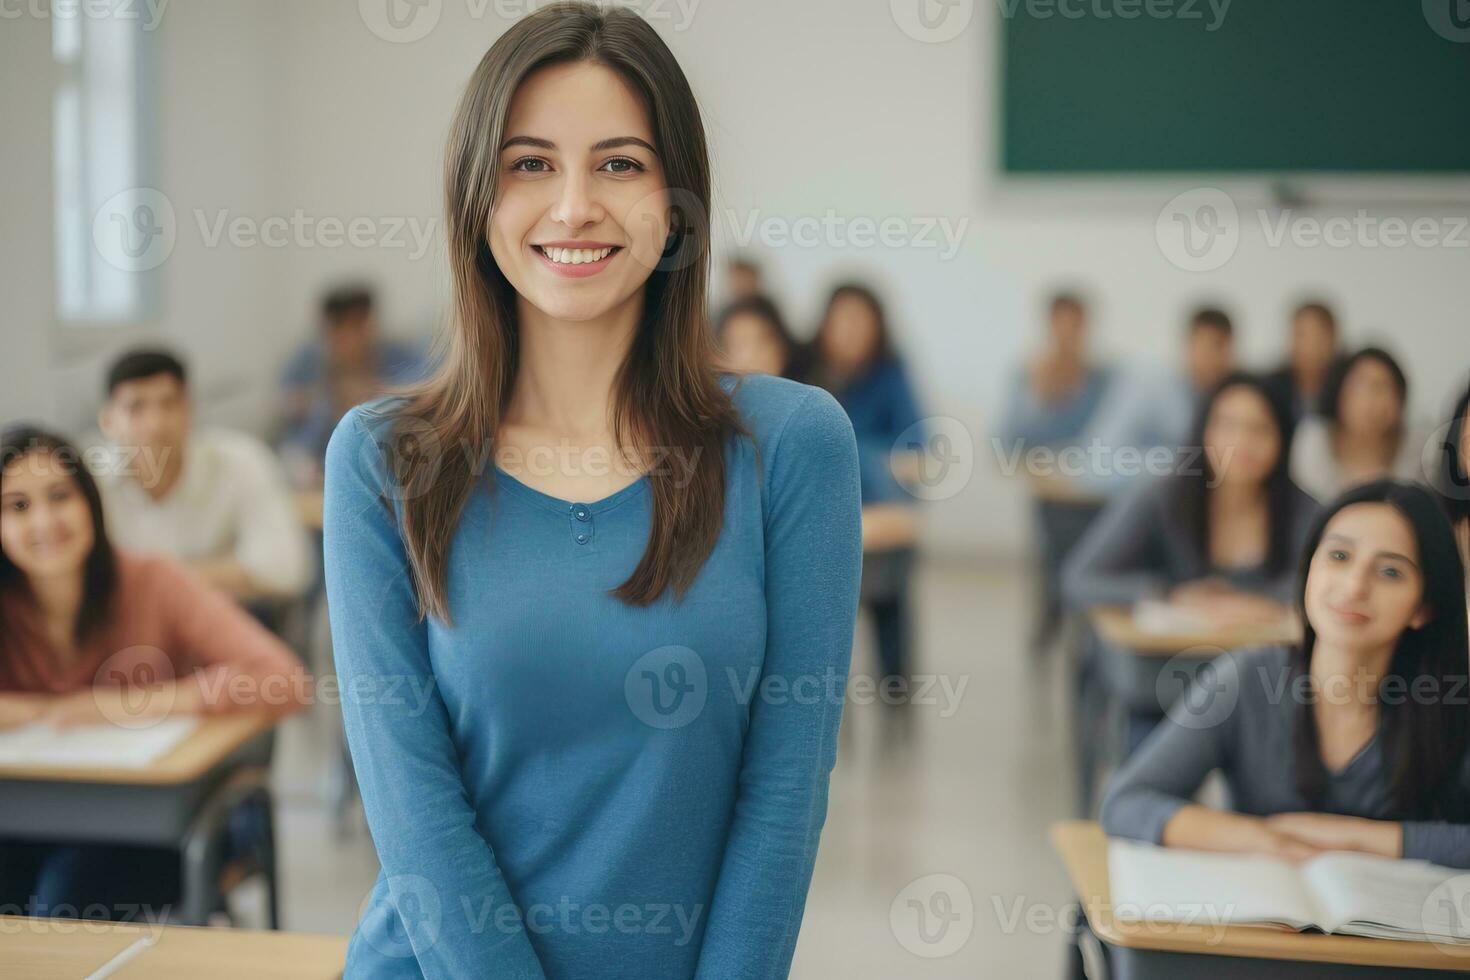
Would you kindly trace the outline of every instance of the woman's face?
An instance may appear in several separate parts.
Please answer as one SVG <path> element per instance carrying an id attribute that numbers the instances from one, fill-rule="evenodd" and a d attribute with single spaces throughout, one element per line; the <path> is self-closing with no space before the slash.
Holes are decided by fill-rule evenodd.
<path id="1" fill-rule="evenodd" d="M 1220 393 L 1213 402 L 1204 431 L 1205 449 L 1215 478 L 1220 484 L 1259 485 L 1268 479 L 1281 453 L 1281 435 L 1269 406 L 1259 392 L 1244 386 L 1233 386 Z"/>
<path id="2" fill-rule="evenodd" d="M 29 578 L 42 578 L 76 573 L 82 568 L 95 543 L 90 507 L 71 473 L 74 465 L 57 460 L 51 452 L 35 451 L 14 460 L 0 472 L 0 551 Z"/>
<path id="3" fill-rule="evenodd" d="M 1403 406 L 1394 376 L 1387 366 L 1375 358 L 1365 357 L 1355 364 L 1344 379 L 1338 405 L 1339 424 L 1347 433 L 1367 437 L 1382 437 L 1390 433 L 1400 424 Z"/>
<path id="4" fill-rule="evenodd" d="M 862 366 L 872 355 L 879 341 L 879 325 L 875 313 L 866 301 L 856 295 L 842 294 L 830 305 L 826 324 L 821 336 L 822 355 L 829 364 L 840 371 L 852 371 Z"/>
<path id="5" fill-rule="evenodd" d="M 781 376 L 786 369 L 786 351 L 774 328 L 765 318 L 755 313 L 737 313 L 726 319 L 722 332 L 723 361 L 728 370 L 747 373 L 755 372 Z"/>
<path id="6" fill-rule="evenodd" d="M 1310 562 L 1305 591 L 1306 617 L 1320 639 L 1350 650 L 1374 651 L 1392 646 L 1406 628 L 1416 628 L 1428 621 L 1428 612 L 1422 607 L 1424 587 L 1417 543 L 1409 522 L 1393 507 L 1384 503 L 1358 503 L 1343 508 L 1330 519 Z"/>
<path id="7" fill-rule="evenodd" d="M 545 66 L 527 77 L 514 95 L 499 156 L 499 188 L 487 235 L 494 260 L 521 298 L 551 318 L 579 322 L 599 317 L 640 298 L 642 288 L 661 258 L 670 229 L 667 191 L 649 119 L 641 102 L 614 71 L 592 62 L 578 62 Z"/>

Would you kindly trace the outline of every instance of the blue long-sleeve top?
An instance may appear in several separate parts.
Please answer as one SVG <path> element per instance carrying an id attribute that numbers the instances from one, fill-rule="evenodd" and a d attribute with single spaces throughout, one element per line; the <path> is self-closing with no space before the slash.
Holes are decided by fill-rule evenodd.
<path id="1" fill-rule="evenodd" d="M 836 398 L 851 420 L 859 450 L 862 500 L 864 504 L 912 500 L 892 474 L 888 459 L 894 452 L 922 448 L 925 435 L 921 425 L 921 413 L 902 361 L 895 357 L 888 357 L 875 362 L 835 392 Z"/>
<path id="2" fill-rule="evenodd" d="M 1212 661 L 1112 780 L 1099 815 L 1106 833 L 1161 844 L 1166 825 L 1196 794 L 1211 771 L 1222 771 L 1234 812 L 1260 816 L 1307 810 L 1308 804 L 1295 787 L 1293 733 L 1298 717 L 1298 698 L 1294 697 L 1289 650 L 1283 646 L 1229 653 Z M 1322 812 L 1382 820 L 1402 820 L 1391 794 L 1392 765 L 1380 726 L 1348 764 L 1328 773 Z M 1470 868 L 1470 825 L 1446 820 L 1403 820 L 1402 857 L 1457 868 Z M 1470 791 L 1470 756 L 1467 752 L 1456 775 L 1457 785 Z"/>
<path id="3" fill-rule="evenodd" d="M 1004 443 L 1010 444 L 1063 446 L 1077 443 L 1086 431 L 1103 400 L 1111 381 L 1111 372 L 1105 367 L 1089 367 L 1080 387 L 1054 403 L 1045 402 L 1037 396 L 1024 368 L 1014 372 L 1008 383 L 1000 421 L 995 434 Z"/>
<path id="4" fill-rule="evenodd" d="M 359 406 L 338 425 L 328 449 L 324 518 L 325 574 L 347 737 L 382 869 L 348 949 L 347 977 L 720 979 L 787 976 L 825 815 L 857 607 L 862 555 L 855 435 L 844 412 L 826 391 L 778 378 L 722 378 L 751 437 L 729 441 L 723 526 L 715 547 L 681 602 L 666 594 L 647 608 L 629 606 L 609 595 L 639 563 L 650 530 L 651 492 L 646 477 L 598 501 L 566 501 L 541 493 L 494 466 L 469 497 L 448 553 L 448 597 L 453 627 L 431 616 L 420 622 L 396 520 L 402 509 L 381 458 L 391 422 Z"/>

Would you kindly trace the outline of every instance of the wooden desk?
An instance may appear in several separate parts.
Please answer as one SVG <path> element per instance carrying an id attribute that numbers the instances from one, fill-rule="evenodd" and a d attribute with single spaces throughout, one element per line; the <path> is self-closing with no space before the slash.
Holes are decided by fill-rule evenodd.
<path id="1" fill-rule="evenodd" d="M 1140 656 L 1166 658 L 1187 651 L 1199 651 L 1201 656 L 1255 646 L 1294 644 L 1301 641 L 1301 631 L 1298 624 L 1288 621 L 1271 624 L 1247 624 L 1206 629 L 1185 633 L 1161 633 L 1140 630 L 1135 624 L 1130 609 L 1119 606 L 1101 606 L 1089 610 L 1089 616 L 1094 627 L 1102 638 L 1111 645 Z"/>
<path id="2" fill-rule="evenodd" d="M 1470 948 L 1460 950 L 1428 943 L 1300 933 L 1261 926 L 1159 923 L 1114 918 L 1111 902 L 1106 837 L 1099 825 L 1088 821 L 1064 821 L 1052 826 L 1050 836 L 1054 849 L 1062 859 L 1094 934 L 1109 947 L 1116 980 L 1135 980 L 1142 977 L 1322 977 L 1405 977 L 1414 980 L 1445 974 L 1462 975 L 1470 971 Z"/>
<path id="3" fill-rule="evenodd" d="M 270 754 L 269 734 L 276 720 L 260 713 L 202 718 L 200 726 L 175 748 L 149 766 L 136 768 L 0 767 L 0 838 L 170 847 L 181 851 L 204 804 L 227 777 L 247 767 L 267 765 Z M 178 908 L 200 922 L 207 913 L 195 912 L 212 902 L 212 884 L 188 873 L 194 866 L 184 854 L 184 888 Z"/>
<path id="4" fill-rule="evenodd" d="M 348 941 L 345 937 L 182 926 L 157 926 L 0 916 L 0 959 L 6 973 L 34 980 L 77 980 L 109 967 L 108 980 L 256 980 L 267 977 L 277 980 L 334 980 L 341 977 Z"/>
<path id="5" fill-rule="evenodd" d="M 198 727 L 167 754 L 146 767 L 120 768 L 62 766 L 50 767 L 15 765 L 0 765 L 0 781 L 27 781 L 112 784 L 117 785 L 174 785 L 191 781 L 205 774 L 235 751 L 272 728 L 276 721 L 263 715 L 246 713 L 237 715 L 202 718 Z"/>

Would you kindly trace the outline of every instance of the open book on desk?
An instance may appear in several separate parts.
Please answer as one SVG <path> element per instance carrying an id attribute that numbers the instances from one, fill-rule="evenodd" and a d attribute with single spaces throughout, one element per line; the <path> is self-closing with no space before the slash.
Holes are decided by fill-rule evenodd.
<path id="1" fill-rule="evenodd" d="M 1268 857 L 1167 848 L 1126 840 L 1109 840 L 1108 863 L 1113 914 L 1116 918 L 1193 924 L 1273 926 L 1376 938 L 1470 944 L 1470 873 L 1412 860 L 1397 860 L 1349 852 L 1330 852 L 1296 865 Z"/>
<path id="2" fill-rule="evenodd" d="M 0 765 L 9 766 L 112 768 L 139 768 L 149 765 L 168 752 L 198 727 L 198 716 L 182 715 L 160 720 L 145 727 L 133 728 L 107 724 L 58 728 L 48 723 L 38 722 L 12 729 L 0 730 Z"/>

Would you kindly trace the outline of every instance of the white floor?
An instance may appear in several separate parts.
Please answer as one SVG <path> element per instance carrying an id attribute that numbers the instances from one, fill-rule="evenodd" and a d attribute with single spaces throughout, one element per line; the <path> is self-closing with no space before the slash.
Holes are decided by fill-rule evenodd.
<path id="1" fill-rule="evenodd" d="M 1045 839 L 1049 823 L 1070 816 L 1071 792 L 1063 670 L 1037 670 L 1025 649 L 1031 593 L 1021 576 L 956 568 L 925 568 L 916 582 L 917 673 L 936 676 L 931 704 L 914 704 L 914 740 L 906 753 L 882 752 L 883 703 L 850 705 L 819 858 L 792 975 L 797 978 L 1050 978 L 1062 976 L 1064 938 L 1058 924 L 1070 898 L 1064 876 Z M 330 752 L 332 718 L 325 713 L 288 722 L 279 741 L 277 773 L 284 927 L 293 930 L 349 934 L 377 872 L 371 842 L 357 815 L 354 833 L 341 837 L 325 800 L 324 756 Z M 874 664 L 866 620 L 861 622 L 854 670 L 872 674 Z M 246 893 L 237 904 L 248 920 L 259 905 Z M 943 694 L 943 681 L 960 694 L 957 706 Z"/>

